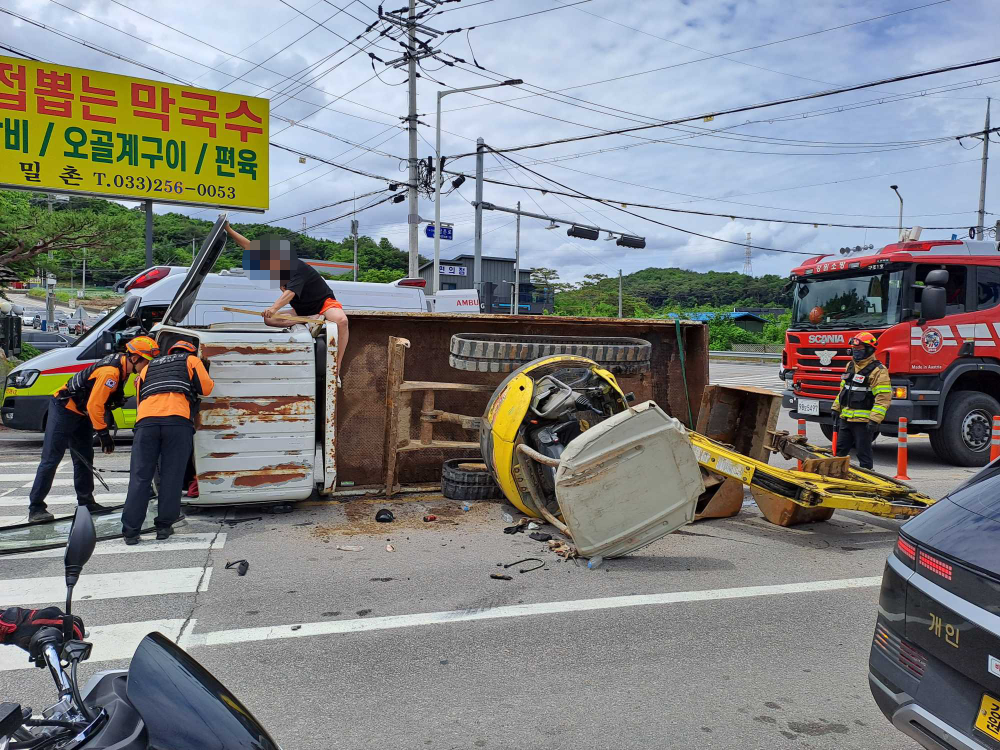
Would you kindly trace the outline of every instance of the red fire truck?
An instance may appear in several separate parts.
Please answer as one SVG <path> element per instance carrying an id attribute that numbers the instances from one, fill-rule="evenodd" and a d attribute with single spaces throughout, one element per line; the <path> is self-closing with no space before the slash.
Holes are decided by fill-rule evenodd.
<path id="1" fill-rule="evenodd" d="M 997 242 L 965 240 L 902 241 L 865 256 L 815 256 L 791 272 L 793 312 L 782 357 L 783 403 L 793 417 L 819 423 L 828 440 L 833 434 L 832 402 L 838 391 L 840 376 L 851 357 L 849 342 L 854 333 L 868 329 L 878 338 L 877 356 L 889 369 L 894 396 L 881 433 L 896 436 L 900 416 L 908 418 L 908 434 L 927 433 L 936 456 L 953 465 L 978 466 L 988 463 L 992 417 L 1000 412 L 1000 248 Z"/>

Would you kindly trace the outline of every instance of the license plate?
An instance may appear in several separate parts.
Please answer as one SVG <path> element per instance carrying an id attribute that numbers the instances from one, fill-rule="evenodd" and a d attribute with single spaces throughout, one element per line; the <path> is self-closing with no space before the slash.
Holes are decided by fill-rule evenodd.
<path id="1" fill-rule="evenodd" d="M 799 398 L 797 402 L 797 411 L 801 414 L 814 415 L 819 416 L 819 401 L 816 400 L 804 399 Z"/>
<path id="2" fill-rule="evenodd" d="M 993 739 L 1000 741 L 1000 701 L 987 694 L 983 695 L 980 707 L 975 724 L 975 727 Z"/>

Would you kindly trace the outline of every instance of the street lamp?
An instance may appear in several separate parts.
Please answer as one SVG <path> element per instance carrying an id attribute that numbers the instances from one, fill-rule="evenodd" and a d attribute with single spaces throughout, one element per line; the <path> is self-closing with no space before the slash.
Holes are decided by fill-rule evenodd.
<path id="1" fill-rule="evenodd" d="M 450 94 L 523 84 L 523 79 L 511 79 L 499 83 L 463 88 L 443 90 L 437 92 L 437 110 L 435 152 L 436 162 L 435 195 L 434 247 L 433 282 L 432 290 L 434 295 L 438 294 L 440 282 L 439 274 L 440 260 L 440 195 L 443 178 L 443 166 L 441 162 L 441 99 Z M 475 279 L 478 284 L 481 280 Z"/>
<path id="2" fill-rule="evenodd" d="M 898 185 L 891 185 L 890 187 L 896 194 L 899 199 L 900 203 L 899 222 L 899 234 L 900 240 L 902 237 L 903 209 L 903 199 L 898 190 Z"/>

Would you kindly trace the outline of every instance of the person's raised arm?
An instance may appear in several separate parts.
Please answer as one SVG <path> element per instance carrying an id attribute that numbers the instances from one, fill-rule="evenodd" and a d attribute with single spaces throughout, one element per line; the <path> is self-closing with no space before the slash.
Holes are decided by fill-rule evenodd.
<path id="1" fill-rule="evenodd" d="M 226 221 L 225 230 L 230 237 L 244 250 L 250 249 L 251 241 L 239 233 Z"/>

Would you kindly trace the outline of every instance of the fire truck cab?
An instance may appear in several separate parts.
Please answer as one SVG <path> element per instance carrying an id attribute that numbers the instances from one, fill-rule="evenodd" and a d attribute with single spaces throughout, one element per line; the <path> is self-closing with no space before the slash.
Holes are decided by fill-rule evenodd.
<path id="1" fill-rule="evenodd" d="M 832 403 L 839 390 L 840 375 L 851 358 L 849 341 L 854 334 L 868 329 L 878 338 L 877 357 L 889 368 L 894 396 L 881 433 L 896 436 L 900 417 L 907 418 L 909 434 L 927 433 L 936 455 L 955 466 L 979 466 L 988 463 L 992 417 L 1000 414 L 1000 253 L 997 241 L 933 240 L 892 243 L 872 254 L 860 256 L 815 256 L 791 272 L 793 311 L 781 360 L 786 387 L 782 401 L 793 417 L 819 423 L 828 438 L 832 437 Z"/>

